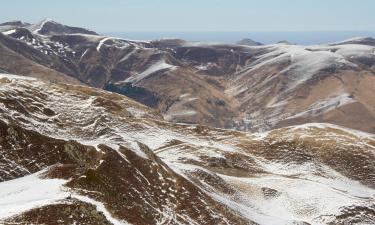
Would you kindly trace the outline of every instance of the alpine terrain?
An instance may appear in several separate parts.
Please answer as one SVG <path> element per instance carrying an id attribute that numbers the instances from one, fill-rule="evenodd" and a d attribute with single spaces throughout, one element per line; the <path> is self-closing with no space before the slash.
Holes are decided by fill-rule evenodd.
<path id="1" fill-rule="evenodd" d="M 375 79 L 375 38 L 355 38 L 336 43 L 308 46 L 281 43 L 265 45 L 247 38 L 235 44 L 202 43 L 173 39 L 146 41 L 129 40 L 101 35 L 87 29 L 63 25 L 51 20 L 45 20 L 35 24 L 14 21 L 0 24 L 0 224 L 200 224 L 259 224 L 263 225 L 296 224 L 375 224 Z"/>

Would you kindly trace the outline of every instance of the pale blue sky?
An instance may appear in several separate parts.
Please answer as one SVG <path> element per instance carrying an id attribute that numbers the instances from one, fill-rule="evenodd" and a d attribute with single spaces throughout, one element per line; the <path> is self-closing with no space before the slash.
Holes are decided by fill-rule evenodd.
<path id="1" fill-rule="evenodd" d="M 335 31 L 339 30 L 352 31 L 364 30 L 375 31 L 375 0 L 99 0 L 4 0 L 0 1 L 0 21 L 19 20 L 34 22 L 47 18 L 52 19 L 65 24 L 86 27 L 99 32 L 112 32 L 145 31 L 151 32 L 160 31 L 182 31 L 186 32 L 191 31 L 327 31 Z"/>

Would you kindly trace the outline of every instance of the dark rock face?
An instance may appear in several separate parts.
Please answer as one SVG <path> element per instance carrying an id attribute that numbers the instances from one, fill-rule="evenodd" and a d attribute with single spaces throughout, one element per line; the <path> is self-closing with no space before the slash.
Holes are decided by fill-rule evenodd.
<path id="1" fill-rule="evenodd" d="M 122 86 L 117 86 L 112 84 L 108 84 L 104 89 L 110 91 L 125 95 L 126 96 L 137 101 L 150 107 L 154 107 L 156 108 L 161 100 L 160 97 L 156 96 L 155 93 L 152 92 L 144 88 L 140 87 L 134 86 L 131 84 L 126 84 Z"/>

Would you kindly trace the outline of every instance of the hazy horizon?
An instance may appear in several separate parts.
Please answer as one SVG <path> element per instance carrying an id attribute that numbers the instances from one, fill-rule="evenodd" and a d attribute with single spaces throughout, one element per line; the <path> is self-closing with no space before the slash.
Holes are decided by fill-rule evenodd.
<path id="1" fill-rule="evenodd" d="M 105 31 L 103 32 L 74 24 L 67 24 L 53 18 L 47 18 L 37 21 L 32 21 L 20 20 L 23 22 L 31 23 L 31 24 L 40 22 L 47 19 L 69 26 L 86 28 L 96 32 L 101 35 L 116 37 L 120 38 L 145 41 L 146 40 L 171 39 L 181 39 L 194 42 L 200 42 L 235 43 L 243 39 L 248 38 L 263 44 L 272 44 L 281 41 L 287 41 L 293 44 L 309 45 L 331 43 L 337 42 L 356 37 L 370 37 L 375 38 L 375 30 L 354 31 L 356 30 L 348 31 L 318 31 L 320 30 L 312 31 Z M 8 20 L 0 21 L 0 23 L 9 22 L 18 20 Z"/>
<path id="2" fill-rule="evenodd" d="M 1 4 L 3 9 L 0 15 L 0 21 L 21 20 L 34 23 L 46 18 L 50 18 L 64 24 L 88 28 L 101 33 L 116 32 L 221 32 L 269 32 L 326 31 L 375 31 L 375 14 L 373 10 L 375 6 L 375 0 L 316 0 L 312 1 L 290 0 L 286 1 L 276 0 L 235 0 L 231 1 L 211 0 L 200 1 L 196 0 L 185 1 L 179 0 L 109 0 L 105 1 L 91 0 L 82 0 L 78 1 L 70 0 L 60 1 L 38 0 L 29 1 L 23 0 L 14 0 L 8 1 L 4 0 Z"/>
<path id="3" fill-rule="evenodd" d="M 307 45 L 314 44 L 320 44 L 337 42 L 354 37 L 375 37 L 375 31 L 299 31 L 295 32 L 291 31 L 290 32 L 284 31 L 280 32 L 276 31 L 260 32 L 248 32 L 244 31 L 230 32 L 221 31 L 213 32 L 167 32 L 105 32 L 100 34 L 111 36 L 128 39 L 139 40 L 154 40 L 170 38 L 182 39 L 188 41 L 216 42 L 229 43 L 235 43 L 243 39 L 248 38 L 264 44 L 272 44 L 281 41 L 287 41 L 294 44 L 303 44 Z"/>
<path id="4" fill-rule="evenodd" d="M 20 20 L 31 23 L 35 23 L 47 18 L 66 25 L 86 28 L 101 34 L 130 39 L 145 40 L 152 40 L 164 38 L 178 38 L 190 41 L 205 41 L 233 43 L 246 37 L 265 44 L 269 44 L 284 40 L 298 44 L 315 44 L 335 42 L 354 37 L 363 36 L 375 37 L 375 14 L 373 10 L 375 6 L 375 1 L 371 0 L 308 0 L 304 1 L 298 0 L 283 1 L 279 0 L 235 0 L 231 1 L 213 0 L 200 1 L 196 0 L 185 1 L 179 0 L 108 0 L 104 2 L 97 0 L 82 0 L 78 1 L 70 0 L 60 1 L 38 0 L 29 1 L 23 0 L 4 1 L 1 4 L 3 9 L 16 9 L 17 14 L 12 10 L 4 10 L 0 15 L 1 22 Z"/>

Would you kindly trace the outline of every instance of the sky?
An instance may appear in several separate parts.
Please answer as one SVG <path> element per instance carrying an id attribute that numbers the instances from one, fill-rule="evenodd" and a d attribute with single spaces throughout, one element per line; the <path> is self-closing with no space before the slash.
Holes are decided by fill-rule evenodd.
<path id="1" fill-rule="evenodd" d="M 226 32 L 241 31 L 251 32 L 278 31 L 375 31 L 375 0 L 65 0 L 61 1 L 45 0 L 0 0 L 0 21 L 20 20 L 28 22 L 35 22 L 48 18 L 64 24 L 85 27 L 99 32 L 207 32 L 222 31 Z"/>

